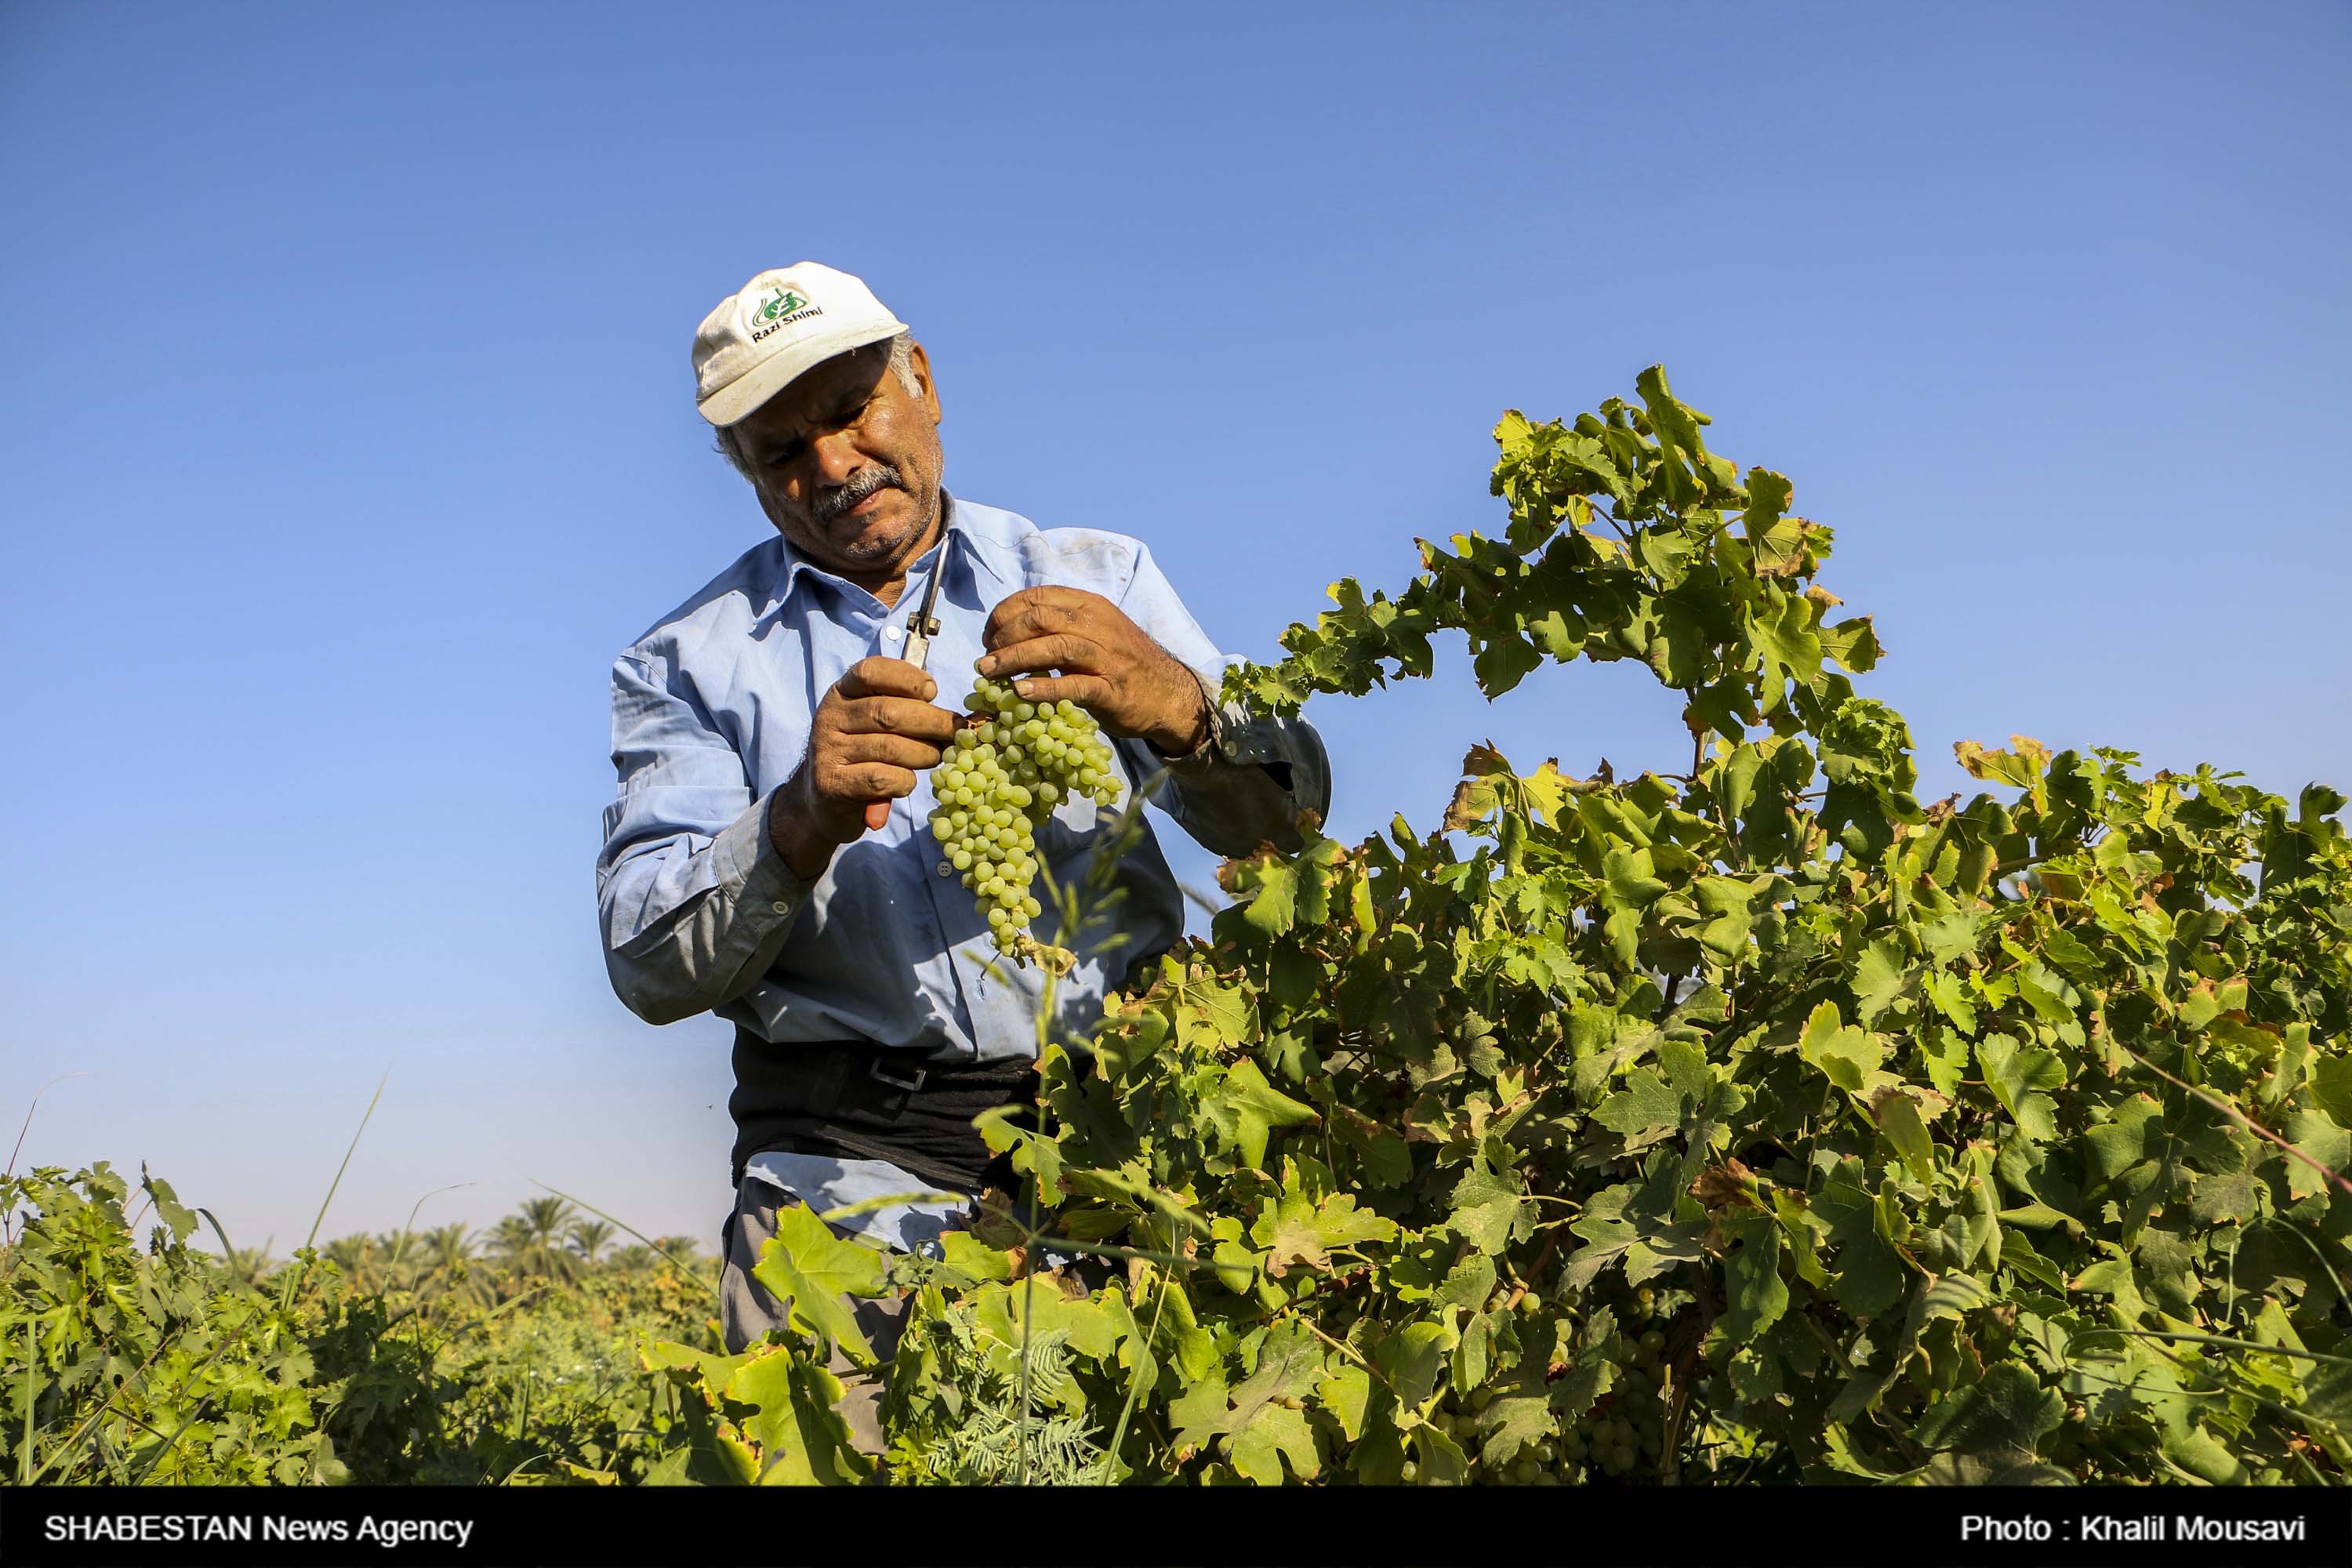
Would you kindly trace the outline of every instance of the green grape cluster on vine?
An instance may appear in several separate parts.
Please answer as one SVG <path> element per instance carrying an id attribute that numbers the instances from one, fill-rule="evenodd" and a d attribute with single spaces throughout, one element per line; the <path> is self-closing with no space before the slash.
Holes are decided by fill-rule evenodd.
<path id="1" fill-rule="evenodd" d="M 1107 805 L 1118 796 L 1118 778 L 1112 754 L 1091 715 L 1069 700 L 1031 703 L 1008 684 L 982 677 L 967 700 L 967 709 L 982 721 L 959 731 L 934 780 L 937 805 L 928 819 L 930 831 L 948 854 L 943 867 L 978 897 L 991 928 L 992 943 L 1008 957 L 1024 952 L 1022 938 L 1044 907 L 1031 890 L 1037 874 L 1034 831 L 1065 798 L 1087 798 Z"/>

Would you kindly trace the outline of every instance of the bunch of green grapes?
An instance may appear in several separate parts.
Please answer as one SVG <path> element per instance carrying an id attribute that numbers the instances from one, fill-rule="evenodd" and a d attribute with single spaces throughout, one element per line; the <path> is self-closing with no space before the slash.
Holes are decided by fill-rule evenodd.
<path id="1" fill-rule="evenodd" d="M 1662 1457 L 1667 1409 L 1666 1392 L 1665 1332 L 1654 1322 L 1655 1294 L 1647 1285 L 1633 1292 L 1626 1315 L 1631 1323 L 1650 1322 L 1636 1335 L 1629 1335 L 1632 1349 L 1621 1366 L 1619 1386 L 1597 1402 L 1564 1437 L 1562 1457 L 1571 1470 L 1583 1469 L 1592 1476 L 1625 1480 L 1645 1466 L 1654 1469 Z"/>
<path id="2" fill-rule="evenodd" d="M 981 677 L 965 704 L 982 721 L 961 731 L 932 777 L 937 805 L 929 818 L 931 832 L 947 851 L 946 869 L 958 875 L 984 908 L 996 951 L 1009 956 L 1018 952 L 1028 923 L 1042 913 L 1042 905 L 1031 891 L 1037 871 L 1034 831 L 1066 796 L 1082 795 L 1106 805 L 1118 795 L 1120 774 L 1093 718 L 1069 700 L 1032 704 L 1008 684 Z"/>
<path id="3" fill-rule="evenodd" d="M 1487 1306 L 1496 1310 L 1513 1300 L 1527 1326 L 1520 1328 L 1521 1345 L 1551 1343 L 1560 1354 L 1576 1339 L 1578 1315 L 1593 1304 L 1606 1304 L 1621 1326 L 1622 1350 L 1613 1388 L 1562 1431 L 1516 1448 L 1507 1462 L 1489 1464 L 1477 1450 L 1486 1415 L 1497 1393 L 1493 1386 L 1477 1388 L 1465 1397 L 1443 1391 L 1426 1419 L 1430 1427 L 1454 1439 L 1465 1451 L 1473 1482 L 1543 1486 L 1587 1482 L 1654 1480 L 1664 1457 L 1669 1399 L 1665 1324 L 1675 1300 L 1688 1301 L 1687 1293 L 1662 1292 L 1646 1284 L 1633 1290 L 1606 1290 L 1603 1301 L 1588 1302 L 1584 1288 L 1561 1288 L 1550 1301 L 1534 1290 L 1498 1289 Z M 1421 1465 L 1409 1458 L 1402 1464 L 1399 1479 L 1411 1485 L 1420 1479 Z M 1538 1320 L 1550 1317 L 1548 1341 Z"/>

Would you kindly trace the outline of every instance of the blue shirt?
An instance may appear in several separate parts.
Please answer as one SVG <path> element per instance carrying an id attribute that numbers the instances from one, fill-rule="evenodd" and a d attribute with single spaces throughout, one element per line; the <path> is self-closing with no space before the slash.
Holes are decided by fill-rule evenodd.
<path id="1" fill-rule="evenodd" d="M 1036 1054 L 1043 972 L 999 960 L 973 896 L 948 875 L 926 822 L 934 801 L 926 772 L 910 797 L 894 802 L 887 825 L 843 847 L 814 882 L 795 877 L 775 852 L 765 827 L 769 798 L 803 762 L 816 702 L 860 658 L 902 652 L 905 617 L 934 572 L 943 572 L 929 661 L 941 707 L 962 707 L 988 614 L 1002 598 L 1026 587 L 1052 584 L 1101 594 L 1197 675 L 1213 697 L 1227 665 L 1138 540 L 1096 529 L 1043 529 L 1010 511 L 943 498 L 949 524 L 941 541 L 911 567 L 897 609 L 799 555 L 779 535 L 751 550 L 625 651 L 613 668 L 613 753 L 619 792 L 605 812 L 596 880 L 608 972 L 620 999 L 649 1022 L 666 1023 L 711 1010 L 777 1046 L 857 1037 L 892 1047 L 929 1047 L 940 1060 L 1014 1060 Z M 1295 846 L 1297 811 L 1328 812 L 1328 764 L 1319 739 L 1301 720 L 1255 721 L 1212 703 L 1211 741 L 1172 765 L 1138 739 L 1116 742 L 1125 804 L 1142 782 L 1165 772 L 1155 801 L 1213 853 L 1245 855 L 1264 841 Z M 1171 945 L 1182 934 L 1181 894 L 1149 827 L 1116 866 L 1116 916 L 1076 933 L 1057 932 L 1052 909 L 1032 929 L 1077 956 L 1053 995 L 1057 1031 L 1085 1031 L 1131 961 Z M 1082 880 L 1109 822 L 1090 801 L 1068 800 L 1036 833 L 1038 858 L 1058 881 Z M 826 1194 L 783 1184 L 822 1210 Z"/>

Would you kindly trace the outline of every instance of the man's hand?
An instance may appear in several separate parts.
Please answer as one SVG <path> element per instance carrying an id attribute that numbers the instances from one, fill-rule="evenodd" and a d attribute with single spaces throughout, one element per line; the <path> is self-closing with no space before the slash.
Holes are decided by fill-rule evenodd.
<path id="1" fill-rule="evenodd" d="M 877 656 L 866 658 L 848 669 L 824 697 L 813 717 L 808 755 L 782 789 L 768 825 L 772 843 L 794 875 L 812 879 L 822 873 L 837 847 L 855 840 L 866 831 L 865 814 L 869 801 L 906 797 L 916 788 L 916 771 L 937 766 L 961 723 L 959 716 L 931 704 L 939 687 L 927 674 L 905 660 Z"/>
<path id="2" fill-rule="evenodd" d="M 1108 599 L 1083 590 L 1048 585 L 1022 590 L 999 602 L 985 626 L 982 641 L 990 652 L 979 664 L 982 673 L 1001 678 L 1032 676 L 1013 682 L 1024 697 L 1034 701 L 1069 700 L 1088 710 L 1113 735 L 1143 737 L 1165 757 L 1181 757 L 1197 749 L 1208 734 L 1209 714 L 1203 688 L 1195 677 Z M 1056 678 L 1037 674 L 1055 668 L 1064 672 Z"/>

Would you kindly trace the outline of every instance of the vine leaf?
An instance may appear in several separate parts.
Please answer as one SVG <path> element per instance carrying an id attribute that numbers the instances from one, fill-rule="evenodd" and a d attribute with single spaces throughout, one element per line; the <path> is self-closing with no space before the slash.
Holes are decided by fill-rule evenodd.
<path id="1" fill-rule="evenodd" d="M 856 1452 L 846 1423 L 835 1409 L 845 1392 L 841 1382 L 796 1346 L 778 1345 L 757 1350 L 728 1380 L 722 1391 L 725 1400 L 756 1408 L 740 1430 L 758 1446 L 759 1481 L 762 1484 L 855 1484 L 871 1472 L 874 1461 Z"/>
<path id="2" fill-rule="evenodd" d="M 1320 1120 L 1314 1109 L 1273 1089 L 1255 1062 L 1244 1060 L 1230 1068 L 1213 1098 L 1203 1102 L 1203 1110 L 1231 1144 L 1238 1149 L 1249 1168 L 1264 1169 L 1268 1139 L 1275 1129 L 1315 1122 Z"/>
<path id="3" fill-rule="evenodd" d="M 2021 1047 L 2016 1040 L 2005 1035 L 1993 1035 L 1978 1041 L 1976 1054 L 1987 1086 L 2029 1142 L 2045 1142 L 2056 1135 L 2055 1102 L 2045 1090 L 2063 1086 L 2066 1077 L 2064 1066 L 2053 1053 Z"/>
<path id="4" fill-rule="evenodd" d="M 1505 1392 L 1494 1398 L 1477 1422 L 1481 1461 L 1496 1466 L 1509 1464 L 1521 1453 L 1557 1434 L 1559 1423 L 1545 1393 Z"/>
<path id="5" fill-rule="evenodd" d="M 1492 1255 L 1503 1252 L 1527 1217 L 1524 1187 L 1516 1173 L 1497 1173 L 1482 1163 L 1474 1165 L 1456 1184 L 1451 1196 L 1453 1210 L 1448 1222 L 1452 1228 L 1471 1241 L 1482 1253 Z"/>
<path id="6" fill-rule="evenodd" d="M 776 1210 L 776 1234 L 764 1245 L 753 1271 L 754 1278 L 789 1308 L 790 1321 L 841 1349 L 858 1365 L 873 1365 L 877 1359 L 841 1295 L 873 1297 L 882 1294 L 886 1264 L 881 1255 L 870 1247 L 837 1238 L 804 1203 Z"/>
<path id="7" fill-rule="evenodd" d="M 1302 1405 L 1325 1381 L 1322 1352 L 1309 1330 L 1293 1321 L 1268 1330 L 1259 1346 L 1257 1369 L 1229 1394 L 1223 1373 L 1198 1384 L 1170 1405 L 1170 1415 L 1179 1426 L 1176 1441 L 1180 1447 L 1199 1448 L 1217 1441 L 1236 1473 L 1259 1485 L 1282 1485 L 1286 1459 L 1297 1479 L 1304 1480 L 1317 1474 L 1321 1461 Z"/>
<path id="8" fill-rule="evenodd" d="M 1725 1259 L 1727 1307 L 1722 1330 L 1735 1344 L 1753 1340 L 1778 1321 L 1788 1307 L 1790 1296 L 1779 1271 L 1781 1229 L 1776 1217 L 1753 1215 L 1719 1221 L 1725 1232 L 1737 1245 Z"/>
<path id="9" fill-rule="evenodd" d="M 1372 1388 L 1370 1373 L 1360 1365 L 1346 1364 L 1331 1368 L 1315 1386 L 1316 1403 L 1339 1424 L 1344 1440 L 1353 1443 L 1363 1436 Z"/>
<path id="10" fill-rule="evenodd" d="M 1810 1015 L 1799 1039 L 1801 1058 L 1822 1072 L 1839 1088 L 1860 1099 L 1885 1084 L 1897 1081 L 1880 1070 L 1887 1051 L 1885 1040 L 1857 1026 L 1843 1025 L 1835 1003 L 1823 1001 Z"/>
<path id="11" fill-rule="evenodd" d="M 1248 1038 L 1253 1030 L 1255 1007 L 1248 994 L 1239 987 L 1211 977 L 1194 975 L 1173 953 L 1162 957 L 1162 979 L 1169 992 L 1179 1042 L 1188 1049 L 1201 1050 L 1237 1045 Z"/>
<path id="12" fill-rule="evenodd" d="M 1964 1385 L 1928 1409 L 1912 1429 L 1912 1439 L 1931 1449 L 1953 1449 L 1970 1456 L 2013 1463 L 2030 1460 L 2043 1436 L 2063 1424 L 2065 1401 L 2053 1390 L 2044 1387 L 2028 1368 L 2007 1361 L 1990 1367 L 1979 1381 Z"/>
<path id="13" fill-rule="evenodd" d="M 1252 1226 L 1251 1237 L 1265 1253 L 1265 1268 L 1271 1277 L 1282 1278 L 1290 1263 L 1300 1263 L 1314 1270 L 1328 1270 L 1330 1247 L 1390 1240 L 1397 1232 L 1395 1222 L 1370 1211 L 1360 1209 L 1353 1194 L 1328 1194 L 1318 1204 L 1293 1187 L 1286 1187 L 1276 1205 Z"/>
<path id="14" fill-rule="evenodd" d="M 1557 758 L 1547 760 L 1532 775 L 1517 775 L 1507 759 L 1488 742 L 1470 748 L 1462 763 L 1462 775 L 1442 821 L 1446 831 L 1461 830 L 1483 821 L 1501 808 L 1506 814 L 1535 818 L 1549 826 L 1557 826 L 1574 786 L 1559 771 Z"/>

